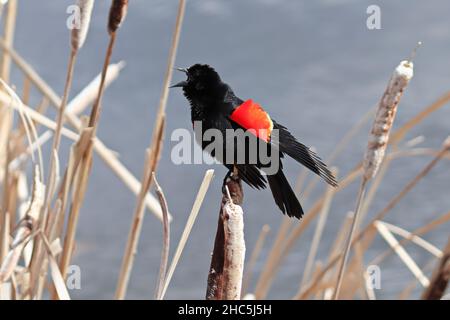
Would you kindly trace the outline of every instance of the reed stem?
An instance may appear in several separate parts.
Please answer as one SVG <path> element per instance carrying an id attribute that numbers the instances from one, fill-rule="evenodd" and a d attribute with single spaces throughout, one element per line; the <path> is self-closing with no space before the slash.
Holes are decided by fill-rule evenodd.
<path id="1" fill-rule="evenodd" d="M 360 187 L 358 194 L 356 206 L 355 213 L 352 223 L 350 232 L 347 238 L 344 248 L 345 248 L 344 252 L 339 269 L 335 290 L 333 296 L 333 300 L 338 300 L 342 284 L 343 277 L 348 259 L 353 238 L 356 227 L 358 224 L 358 220 L 366 189 L 367 179 L 363 178 Z"/>

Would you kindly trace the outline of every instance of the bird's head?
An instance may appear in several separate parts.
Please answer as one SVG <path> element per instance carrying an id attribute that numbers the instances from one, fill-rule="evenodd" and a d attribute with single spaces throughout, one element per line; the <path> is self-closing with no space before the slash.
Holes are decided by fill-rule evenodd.
<path id="1" fill-rule="evenodd" d="M 171 88 L 177 87 L 181 87 L 186 97 L 192 101 L 201 101 L 205 99 L 218 97 L 218 95 L 223 94 L 223 84 L 219 75 L 211 66 L 204 64 L 196 64 L 188 68 L 177 68 L 177 70 L 186 73 L 187 79 L 171 86 Z"/>

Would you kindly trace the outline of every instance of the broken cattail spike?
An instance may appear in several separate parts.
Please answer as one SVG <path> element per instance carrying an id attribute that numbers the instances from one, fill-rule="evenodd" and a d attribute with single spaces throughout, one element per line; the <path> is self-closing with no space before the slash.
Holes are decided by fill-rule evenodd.
<path id="1" fill-rule="evenodd" d="M 413 76 L 413 63 L 410 61 L 402 61 L 396 68 L 382 97 L 379 103 L 375 119 L 370 135 L 364 161 L 364 177 L 367 181 L 375 176 L 383 160 L 389 137 L 390 130 L 393 124 L 398 105 L 404 90 Z"/>
<path id="2" fill-rule="evenodd" d="M 416 46 L 411 53 L 410 58 L 409 56 L 408 62 L 413 62 L 414 59 L 416 55 L 418 49 L 422 44 L 421 40 L 420 42 L 419 40 Z"/>
<path id="3" fill-rule="evenodd" d="M 232 199 L 231 194 L 227 185 L 225 185 L 226 192 L 228 199 L 231 204 L 233 204 L 233 200 Z"/>
<path id="4" fill-rule="evenodd" d="M 108 27 L 108 32 L 111 34 L 115 33 L 117 30 L 121 25 L 126 16 L 128 4 L 128 0 L 113 0 L 112 3 L 110 10 L 109 16 Z"/>
<path id="5" fill-rule="evenodd" d="M 86 39 L 89 28 L 92 12 L 94 4 L 94 0 L 78 0 L 77 5 L 80 10 L 80 24 L 72 29 L 72 33 L 71 40 L 72 50 L 76 51 L 80 49 L 83 45 Z"/>

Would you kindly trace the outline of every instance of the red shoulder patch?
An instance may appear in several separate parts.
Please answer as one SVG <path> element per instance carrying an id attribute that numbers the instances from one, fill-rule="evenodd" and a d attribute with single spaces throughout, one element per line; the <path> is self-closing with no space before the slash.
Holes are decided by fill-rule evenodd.
<path id="1" fill-rule="evenodd" d="M 236 108 L 231 115 L 230 119 L 238 124 L 244 128 L 248 130 L 259 138 L 269 143 L 271 133 L 273 129 L 273 123 L 268 113 L 264 111 L 262 107 L 257 103 L 253 102 L 253 100 L 249 99 Z"/>

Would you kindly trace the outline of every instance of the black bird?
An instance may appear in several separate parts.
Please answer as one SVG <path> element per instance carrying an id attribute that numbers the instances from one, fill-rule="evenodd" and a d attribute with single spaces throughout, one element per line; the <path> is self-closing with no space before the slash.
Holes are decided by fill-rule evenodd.
<path id="1" fill-rule="evenodd" d="M 263 162 L 259 155 L 259 149 L 249 149 L 250 142 L 247 134 L 244 138 L 234 137 L 233 141 L 223 139 L 223 153 L 218 160 L 229 169 L 226 179 L 235 166 L 240 178 L 253 188 L 264 189 L 268 183 L 275 201 L 281 211 L 291 217 L 300 218 L 303 214 L 303 210 L 282 170 L 281 158 L 286 154 L 294 159 L 321 177 L 332 186 L 337 186 L 336 179 L 317 154 L 301 143 L 284 127 L 271 118 L 261 107 L 251 99 L 245 101 L 236 96 L 230 86 L 223 82 L 217 72 L 210 65 L 196 64 L 186 69 L 176 68 L 187 75 L 187 79 L 171 87 L 181 87 L 191 107 L 191 122 L 200 121 L 202 126 L 202 137 L 207 129 L 218 129 L 226 138 L 226 130 L 231 129 L 235 131 L 239 129 L 250 131 L 252 137 L 268 149 L 267 154 L 276 156 L 279 164 L 276 172 L 267 173 L 268 164 Z M 244 144 L 246 153 L 244 161 L 237 161 L 238 148 Z M 225 161 L 228 148 L 231 144 L 234 149 L 234 155 L 230 162 Z M 211 143 L 196 135 L 196 139 L 204 149 Z M 217 151 L 211 150 L 210 154 L 217 158 Z M 256 161 L 249 160 L 256 155 L 251 153 L 257 153 Z"/>

